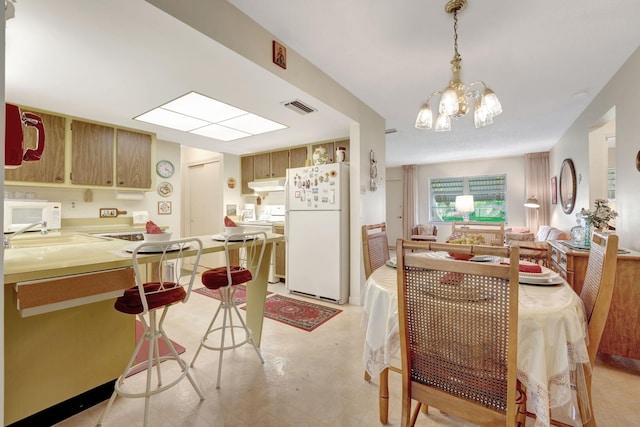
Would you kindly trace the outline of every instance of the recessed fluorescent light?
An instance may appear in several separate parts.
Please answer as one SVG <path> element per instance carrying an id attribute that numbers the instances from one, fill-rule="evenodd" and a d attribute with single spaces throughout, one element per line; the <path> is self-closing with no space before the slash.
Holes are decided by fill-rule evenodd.
<path id="1" fill-rule="evenodd" d="M 134 118 L 138 120 L 183 131 L 189 131 L 196 128 L 208 125 L 209 123 L 205 121 L 192 117 L 159 108 L 157 108 Z"/>
<path id="2" fill-rule="evenodd" d="M 194 92 L 191 92 L 181 97 L 173 100 L 133 119 L 221 140 L 228 141 L 286 128 L 286 126 Z"/>
<path id="3" fill-rule="evenodd" d="M 191 92 L 175 100 L 161 106 L 160 108 L 176 112 L 203 120 L 211 123 L 215 123 L 235 117 L 247 114 L 247 112 L 243 110 L 194 92 Z"/>
<path id="4" fill-rule="evenodd" d="M 220 122 L 218 124 L 228 127 L 244 131 L 253 134 L 258 134 L 281 129 L 286 128 L 286 126 L 280 124 L 256 115 L 251 113 Z"/>
<path id="5" fill-rule="evenodd" d="M 192 133 L 212 138 L 218 139 L 224 141 L 229 141 L 242 138 L 249 136 L 252 136 L 252 134 L 243 132 L 233 129 L 215 124 L 211 124 L 201 128 L 196 129 L 190 132 Z"/>

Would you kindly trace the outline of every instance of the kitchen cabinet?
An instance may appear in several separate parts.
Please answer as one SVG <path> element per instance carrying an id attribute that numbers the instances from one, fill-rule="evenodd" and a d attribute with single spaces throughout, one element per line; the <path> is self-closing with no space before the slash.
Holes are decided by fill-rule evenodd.
<path id="1" fill-rule="evenodd" d="M 271 175 L 272 178 L 280 178 L 286 176 L 286 171 L 289 167 L 290 150 L 281 150 L 270 153 Z"/>
<path id="2" fill-rule="evenodd" d="M 114 141 L 115 129 L 112 127 L 75 120 L 72 123 L 72 169 L 71 182 L 76 185 L 90 185 L 108 187 L 113 186 L 114 152 Z"/>
<path id="3" fill-rule="evenodd" d="M 254 156 L 245 156 L 240 158 L 241 164 L 241 194 L 252 194 L 253 190 L 248 187 L 248 183 L 254 180 Z"/>
<path id="4" fill-rule="evenodd" d="M 49 304 L 56 304 L 67 298 L 87 298 L 96 293 L 127 289 L 134 284 L 132 268 L 59 278 L 48 281 L 36 281 L 32 284 L 4 285 L 5 362 L 5 391 L 4 395 L 5 425 L 13 423 L 117 378 L 126 364 L 135 344 L 135 318 L 113 310 L 113 298 L 28 317 L 21 317 L 16 305 L 29 310 Z"/>
<path id="5" fill-rule="evenodd" d="M 309 159 L 307 147 L 299 147 L 290 149 L 289 152 L 290 153 L 289 160 L 290 168 L 294 168 L 301 167 L 305 166 L 307 158 Z"/>
<path id="6" fill-rule="evenodd" d="M 267 179 L 271 178 L 271 157 L 270 153 L 263 153 L 254 155 L 254 180 Z"/>
<path id="7" fill-rule="evenodd" d="M 121 129 L 117 129 L 116 151 L 117 149 L 116 165 L 117 186 L 122 187 L 148 189 L 152 186 L 151 170 L 152 148 L 152 140 L 151 135 Z"/>
<path id="8" fill-rule="evenodd" d="M 627 254 L 618 254 L 616 270 L 615 286 L 608 317 L 599 348 L 600 352 L 636 359 L 640 359 L 640 328 L 636 328 L 640 321 L 640 252 L 631 251 Z M 559 273 L 572 287 L 578 295 L 581 291 L 586 274 L 589 255 L 588 251 L 574 250 L 564 245 L 559 241 L 550 241 L 551 251 L 551 268 Z"/>
<path id="9" fill-rule="evenodd" d="M 60 184 L 64 183 L 65 169 L 65 133 L 66 121 L 65 117 L 36 111 L 32 109 L 24 108 L 23 111 L 29 111 L 41 117 L 45 130 L 45 148 L 40 160 L 32 162 L 24 162 L 21 167 L 14 169 L 5 169 L 5 181 L 16 181 L 34 183 L 53 183 Z M 27 127 L 23 126 L 24 136 L 23 146 L 26 148 L 35 148 L 37 144 L 37 130 L 33 127 Z"/>
<path id="10" fill-rule="evenodd" d="M 286 245 L 285 241 L 275 242 L 275 253 L 274 274 L 276 278 L 285 279 L 286 265 Z M 277 234 L 284 234 L 284 226 L 276 225 L 273 228 L 273 232 Z"/>

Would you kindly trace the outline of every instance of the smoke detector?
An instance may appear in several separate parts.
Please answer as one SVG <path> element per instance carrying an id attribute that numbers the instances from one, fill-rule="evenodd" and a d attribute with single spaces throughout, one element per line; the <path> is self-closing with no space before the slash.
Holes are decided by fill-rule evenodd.
<path id="1" fill-rule="evenodd" d="M 298 99 L 294 99 L 296 100 L 286 101 L 282 103 L 285 107 L 300 114 L 305 115 L 318 110 L 304 103 Z"/>

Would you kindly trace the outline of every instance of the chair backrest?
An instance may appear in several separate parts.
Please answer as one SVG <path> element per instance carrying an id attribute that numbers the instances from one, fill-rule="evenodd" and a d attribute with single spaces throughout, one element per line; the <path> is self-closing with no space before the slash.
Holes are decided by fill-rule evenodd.
<path id="1" fill-rule="evenodd" d="M 595 230 L 592 236 L 587 269 L 585 279 L 580 296 L 584 303 L 588 324 L 588 351 L 591 364 L 593 364 L 607 319 L 614 289 L 617 260 L 618 236 L 614 234 L 605 234 Z"/>
<path id="2" fill-rule="evenodd" d="M 261 266 L 266 245 L 267 234 L 263 231 L 250 231 L 248 232 L 238 233 L 227 235 L 224 243 L 228 285 L 234 283 L 232 276 L 240 270 L 245 270 L 251 273 L 251 279 L 255 278 Z"/>
<path id="3" fill-rule="evenodd" d="M 403 381 L 403 403 L 414 399 L 480 425 L 514 425 L 516 414 L 516 380 L 519 248 L 475 246 L 409 241 L 398 241 L 397 249 L 398 298 Z M 495 255 L 509 260 L 509 265 L 498 263 L 479 263 L 453 260 L 442 254 L 428 251 L 438 251 Z"/>
<path id="4" fill-rule="evenodd" d="M 138 290 L 143 309 L 142 315 L 149 311 L 149 299 L 153 297 L 154 301 L 162 300 L 161 293 L 175 293 L 177 289 L 183 288 L 186 294 L 181 302 L 187 302 L 197 273 L 197 267 L 202 251 L 203 245 L 201 240 L 197 238 L 184 238 L 160 242 L 144 242 L 136 246 L 132 252 L 132 261 Z M 183 258 L 195 256 L 194 267 L 188 270 L 183 269 Z M 155 287 L 144 286 L 155 282 Z"/>
<path id="5" fill-rule="evenodd" d="M 497 246 L 503 246 L 505 233 L 504 230 L 504 223 L 466 222 L 453 222 L 452 223 L 452 236 L 462 236 L 468 234 L 480 235 L 484 238 L 484 242 L 486 245 Z"/>
<path id="6" fill-rule="evenodd" d="M 370 276 L 373 271 L 386 263 L 386 261 L 390 259 L 388 239 L 386 232 L 386 223 L 382 223 L 369 225 L 362 225 L 362 232 L 363 256 L 366 279 Z"/>

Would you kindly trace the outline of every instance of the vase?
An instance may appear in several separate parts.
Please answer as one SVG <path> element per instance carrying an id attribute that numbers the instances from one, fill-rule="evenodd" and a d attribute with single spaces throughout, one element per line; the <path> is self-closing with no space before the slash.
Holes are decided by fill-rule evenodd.
<path id="1" fill-rule="evenodd" d="M 584 246 L 586 247 L 590 247 L 591 229 L 591 224 L 589 221 L 585 220 L 584 235 Z"/>

